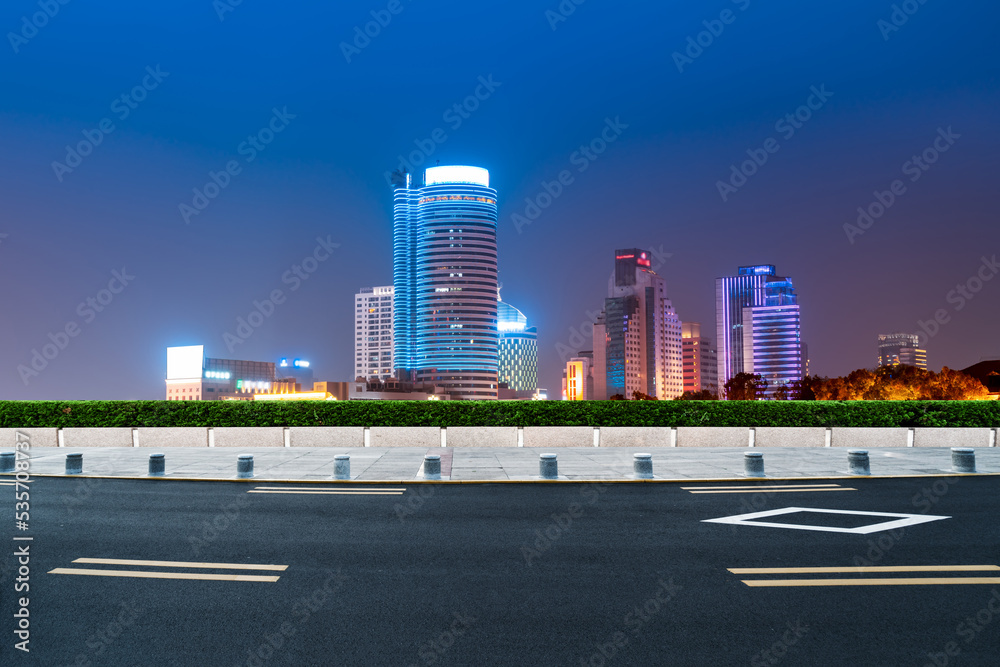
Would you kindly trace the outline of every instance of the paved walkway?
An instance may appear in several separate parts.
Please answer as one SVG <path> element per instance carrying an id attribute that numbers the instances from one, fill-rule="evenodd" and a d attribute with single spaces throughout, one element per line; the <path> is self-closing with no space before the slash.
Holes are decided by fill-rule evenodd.
<path id="1" fill-rule="evenodd" d="M 216 448 L 179 448 L 158 450 L 166 455 L 166 477 L 190 479 L 235 479 L 237 455 L 254 454 L 255 480 L 320 481 L 333 479 L 335 454 L 350 454 L 352 482 L 411 482 L 423 479 L 423 458 L 426 453 L 442 455 L 442 480 L 459 482 L 476 481 L 529 481 L 539 479 L 539 453 L 557 453 L 560 480 L 633 480 L 633 452 L 652 453 L 654 480 L 743 479 L 743 452 L 752 451 L 763 452 L 766 476 L 776 478 L 810 478 L 848 475 L 847 450 L 840 448 L 778 448 L 749 450 L 741 448 L 681 448 L 653 449 L 559 448 L 550 450 L 531 448 L 260 448 L 256 449 Z M 31 450 L 30 474 L 35 475 L 59 475 L 65 473 L 65 456 L 69 453 L 83 453 L 83 476 L 116 477 L 146 477 L 149 456 L 154 450 L 146 448 L 35 448 Z M 869 450 L 872 476 L 936 475 L 951 472 L 951 451 L 946 448 L 890 448 Z M 976 450 L 977 469 L 981 473 L 1000 474 L 1000 448 L 980 448 Z"/>

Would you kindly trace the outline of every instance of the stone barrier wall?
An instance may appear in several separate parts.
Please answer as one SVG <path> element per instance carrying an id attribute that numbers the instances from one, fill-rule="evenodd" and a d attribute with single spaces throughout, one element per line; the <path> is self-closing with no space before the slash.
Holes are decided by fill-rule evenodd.
<path id="1" fill-rule="evenodd" d="M 77 448 L 96 447 L 142 447 L 147 448 L 196 447 L 414 447 L 419 448 L 518 447 L 541 448 L 574 447 L 729 447 L 733 448 L 818 447 L 872 448 L 891 447 L 996 447 L 999 428 L 964 428 L 734 427 L 596 427 L 582 426 L 560 427 L 377 427 L 321 427 L 119 428 L 0 428 L 0 449 L 11 449 L 17 441 L 17 433 L 27 434 L 32 446 Z"/>

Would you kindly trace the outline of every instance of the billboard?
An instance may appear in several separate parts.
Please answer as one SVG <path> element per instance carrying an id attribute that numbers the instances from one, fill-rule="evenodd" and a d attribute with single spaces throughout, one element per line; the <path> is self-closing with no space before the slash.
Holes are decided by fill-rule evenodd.
<path id="1" fill-rule="evenodd" d="M 201 379 L 204 359 L 203 345 L 196 346 L 172 347 L 167 348 L 167 380 Z"/>

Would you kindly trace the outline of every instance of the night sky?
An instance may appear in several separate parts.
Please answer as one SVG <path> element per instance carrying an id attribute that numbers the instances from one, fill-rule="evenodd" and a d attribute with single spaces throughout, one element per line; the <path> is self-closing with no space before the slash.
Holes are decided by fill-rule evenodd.
<path id="1" fill-rule="evenodd" d="M 577 332 L 603 304 L 615 248 L 651 247 L 681 320 L 698 322 L 715 338 L 714 279 L 742 265 L 768 263 L 795 280 L 814 374 L 833 375 L 876 364 L 875 334 L 919 330 L 918 322 L 940 318 L 927 343 L 929 366 L 962 368 L 1000 353 L 1000 283 L 997 175 L 1000 171 L 1000 49 L 996 36 L 1000 7 L 989 1 L 870 2 L 731 1 L 689 2 L 346 1 L 337 3 L 186 0 L 156 4 L 117 1 L 56 3 L 10 0 L 0 9 L 0 171 L 1 399 L 164 398 L 165 347 L 204 343 L 208 356 L 273 361 L 284 356 L 311 359 L 318 379 L 350 380 L 353 373 L 353 295 L 360 287 L 391 284 L 391 193 L 384 175 L 412 153 L 427 166 L 464 163 L 488 168 L 500 198 L 499 249 L 503 299 L 522 310 L 539 332 L 540 384 L 559 396 L 562 352 L 580 347 Z M 223 338 L 277 289 L 284 300 L 231 351 Z M 51 342 L 45 368 L 23 381 L 18 369 Z M 322 251 L 304 280 L 293 272 L 321 244 L 340 246 Z M 877 212 L 883 213 L 858 227 L 859 207 Z"/>

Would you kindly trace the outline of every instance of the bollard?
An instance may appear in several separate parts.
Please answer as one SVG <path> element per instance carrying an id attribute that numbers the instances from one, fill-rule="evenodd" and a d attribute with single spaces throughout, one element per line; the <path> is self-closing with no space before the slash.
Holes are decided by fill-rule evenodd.
<path id="1" fill-rule="evenodd" d="M 868 450 L 852 449 L 848 451 L 849 474 L 854 475 L 870 475 L 870 462 Z"/>
<path id="2" fill-rule="evenodd" d="M 237 471 L 237 478 L 253 478 L 254 474 L 254 464 L 253 455 L 245 454 L 238 456 Z"/>
<path id="3" fill-rule="evenodd" d="M 744 457 L 745 476 L 750 477 L 764 477 L 764 464 L 762 452 L 745 452 Z"/>
<path id="4" fill-rule="evenodd" d="M 335 460 L 334 479 L 341 480 L 350 480 L 350 455 L 335 455 Z"/>
<path id="5" fill-rule="evenodd" d="M 83 454 L 81 453 L 66 454 L 65 474 L 69 475 L 82 474 L 83 458 Z"/>
<path id="6" fill-rule="evenodd" d="M 441 479 L 441 466 L 440 455 L 432 454 L 424 455 L 424 470 L 423 477 L 426 479 Z"/>
<path id="7" fill-rule="evenodd" d="M 653 466 L 651 453 L 633 453 L 633 464 L 634 474 L 636 478 L 649 479 L 653 478 Z"/>
<path id="8" fill-rule="evenodd" d="M 0 452 L 0 473 L 11 473 L 15 471 L 15 452 L 11 451 L 7 452 Z"/>
<path id="9" fill-rule="evenodd" d="M 539 473 L 541 478 L 546 479 L 558 479 L 558 470 L 557 455 L 552 453 L 540 454 L 539 467 Z"/>
<path id="10" fill-rule="evenodd" d="M 149 455 L 148 470 L 148 476 L 163 476 L 165 473 L 165 454 L 161 453 L 153 453 Z"/>
<path id="11" fill-rule="evenodd" d="M 975 450 L 972 448 L 956 448 L 951 448 L 952 458 L 952 467 L 954 472 L 965 473 L 976 473 L 975 456 Z"/>

